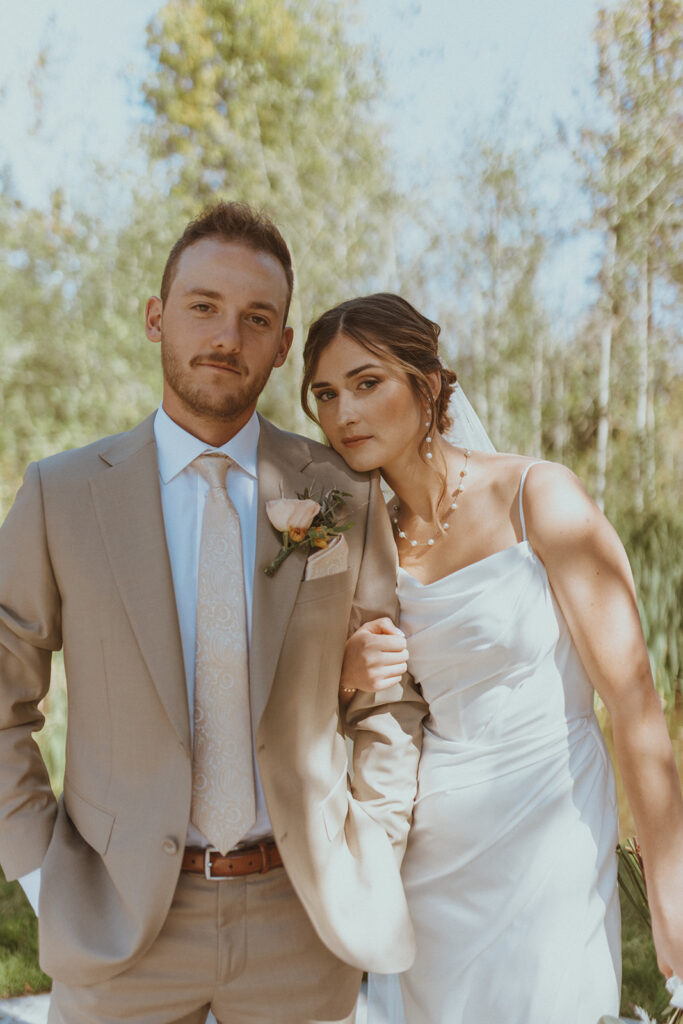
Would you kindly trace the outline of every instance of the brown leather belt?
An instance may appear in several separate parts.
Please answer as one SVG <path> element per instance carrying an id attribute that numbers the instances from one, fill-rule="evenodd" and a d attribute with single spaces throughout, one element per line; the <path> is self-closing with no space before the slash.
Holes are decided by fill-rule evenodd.
<path id="1" fill-rule="evenodd" d="M 183 855 L 182 870 L 187 872 L 203 874 L 208 880 L 217 880 L 248 875 L 256 872 L 264 873 L 281 866 L 282 862 L 279 851 L 273 840 L 258 843 L 254 845 L 230 851 L 224 856 L 216 848 L 186 847 Z"/>

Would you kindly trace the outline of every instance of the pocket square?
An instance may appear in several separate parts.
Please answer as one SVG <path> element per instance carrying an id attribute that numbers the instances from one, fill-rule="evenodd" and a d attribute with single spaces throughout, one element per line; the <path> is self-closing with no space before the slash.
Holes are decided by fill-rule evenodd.
<path id="1" fill-rule="evenodd" d="M 326 548 L 317 550 L 307 559 L 304 580 L 312 580 L 332 575 L 346 571 L 348 567 L 348 545 L 343 535 L 338 535 Z"/>

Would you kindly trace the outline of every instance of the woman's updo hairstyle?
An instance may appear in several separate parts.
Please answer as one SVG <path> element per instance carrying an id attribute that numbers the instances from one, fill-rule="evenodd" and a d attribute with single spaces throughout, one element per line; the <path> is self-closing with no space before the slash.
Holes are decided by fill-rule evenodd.
<path id="1" fill-rule="evenodd" d="M 399 296 L 387 292 L 348 300 L 322 314 L 310 327 L 304 349 L 304 370 L 301 392 L 302 407 L 311 420 L 318 421 L 309 404 L 308 394 L 321 354 L 339 333 L 347 336 L 377 356 L 393 364 L 408 375 L 416 392 L 430 410 L 430 421 L 443 434 L 452 424 L 448 411 L 449 401 L 457 378 L 455 373 L 442 364 L 438 352 L 439 325 L 423 316 L 409 303 Z M 442 387 L 435 399 L 427 375 L 439 373 Z"/>

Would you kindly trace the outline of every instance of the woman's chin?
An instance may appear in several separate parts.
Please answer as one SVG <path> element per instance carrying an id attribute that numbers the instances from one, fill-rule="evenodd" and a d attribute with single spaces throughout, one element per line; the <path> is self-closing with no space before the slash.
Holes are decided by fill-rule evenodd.
<path id="1" fill-rule="evenodd" d="M 348 449 L 342 446 L 336 449 L 338 453 L 350 468 L 357 472 L 370 472 L 380 467 L 376 455 L 373 459 L 371 453 L 358 450 Z"/>

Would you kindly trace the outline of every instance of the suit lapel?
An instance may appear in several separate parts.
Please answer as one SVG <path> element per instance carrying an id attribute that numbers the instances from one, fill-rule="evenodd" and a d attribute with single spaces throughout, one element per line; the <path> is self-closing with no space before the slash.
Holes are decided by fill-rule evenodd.
<path id="1" fill-rule="evenodd" d="M 250 674 L 253 723 L 258 725 L 269 696 L 285 634 L 302 577 L 308 552 L 304 549 L 295 550 L 280 566 L 273 577 L 266 576 L 264 569 L 276 556 L 281 546 L 281 538 L 267 518 L 265 502 L 282 497 L 294 498 L 305 489 L 308 482 L 303 472 L 310 461 L 310 455 L 304 442 L 291 435 L 282 435 L 262 418 L 258 460 L 258 484 L 259 488 L 252 616 L 252 641 L 250 647 Z"/>
<path id="2" fill-rule="evenodd" d="M 144 659 L 163 705 L 183 745 L 190 752 L 190 728 L 183 660 L 172 576 L 164 529 L 156 446 L 154 442 L 151 417 L 129 434 L 117 439 L 100 457 L 110 468 L 91 480 L 91 492 L 110 564 L 124 605 Z"/>

